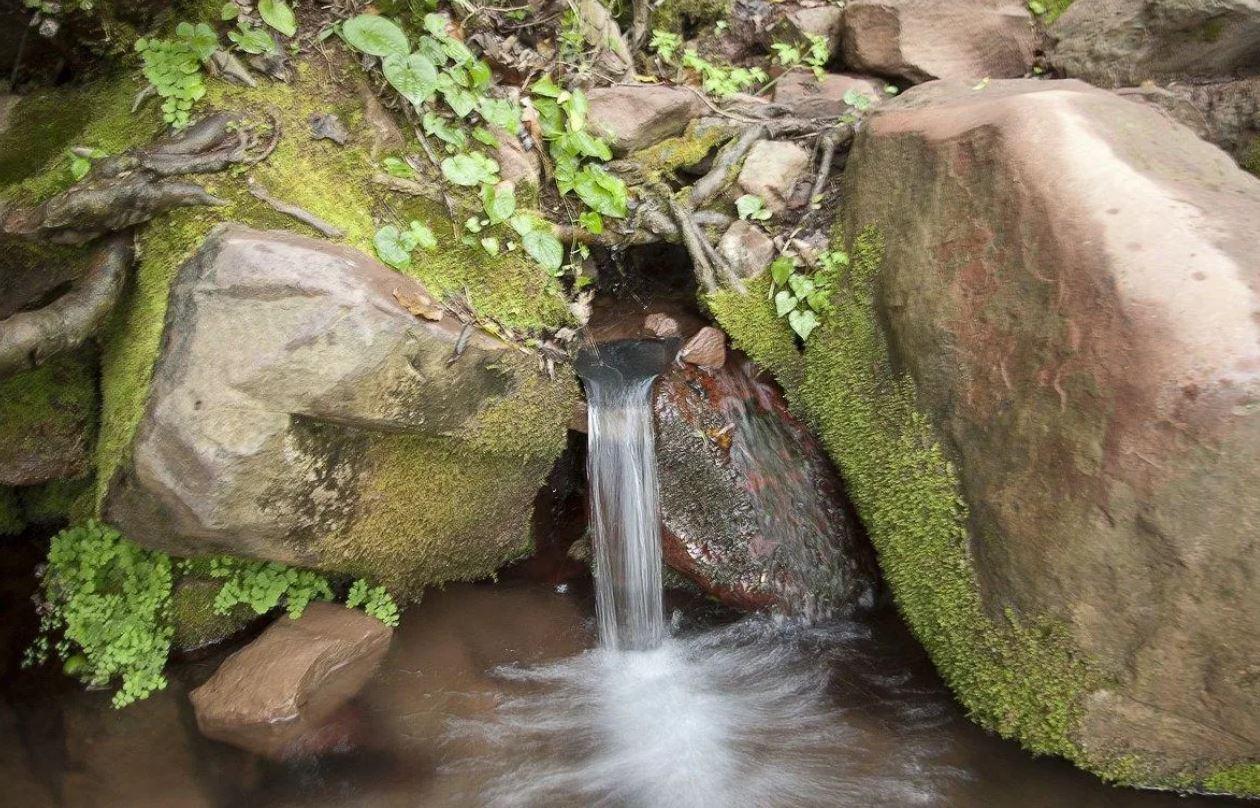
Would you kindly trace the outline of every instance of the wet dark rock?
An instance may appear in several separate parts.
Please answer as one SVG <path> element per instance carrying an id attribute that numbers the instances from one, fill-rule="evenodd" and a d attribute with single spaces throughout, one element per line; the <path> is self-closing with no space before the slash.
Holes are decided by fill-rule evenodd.
<path id="1" fill-rule="evenodd" d="M 364 612 L 329 603 L 312 603 L 297 621 L 283 616 L 255 640 L 227 659 L 206 683 L 190 693 L 199 729 L 207 736 L 274 759 L 288 759 L 353 748 L 361 738 L 362 723 L 348 704 L 378 668 L 388 649 L 393 630 Z"/>
<path id="2" fill-rule="evenodd" d="M 753 379 L 743 359 L 732 353 L 724 368 L 711 373 L 688 365 L 673 368 L 658 381 L 655 403 L 665 562 L 726 605 L 743 610 L 766 609 L 809 615 L 847 614 L 873 603 L 877 576 L 872 552 L 857 532 L 845 504 L 841 482 L 818 442 L 790 413 L 779 390 Z"/>

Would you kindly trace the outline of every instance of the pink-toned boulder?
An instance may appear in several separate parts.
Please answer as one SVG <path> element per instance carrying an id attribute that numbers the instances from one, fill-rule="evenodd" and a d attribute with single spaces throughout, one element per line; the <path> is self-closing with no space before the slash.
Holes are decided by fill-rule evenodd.
<path id="1" fill-rule="evenodd" d="M 646 85 L 621 85 L 590 90 L 587 94 L 590 103 L 589 122 L 592 131 L 604 137 L 615 154 L 622 155 L 648 146 L 683 132 L 691 120 L 707 110 L 702 96 L 688 88 L 671 86 Z"/>
<path id="2" fill-rule="evenodd" d="M 275 759 L 298 757 L 351 747 L 356 742 L 362 728 L 353 713 L 344 709 L 377 669 L 387 650 L 394 630 L 364 612 L 329 603 L 311 603 L 299 619 L 280 618 L 258 638 L 228 658 L 205 684 L 190 693 L 200 731 L 209 737 Z"/>
<path id="3" fill-rule="evenodd" d="M 1025 4 L 1016 0 L 957 0 L 949 3 L 936 0 L 853 0 L 846 6 L 843 20 L 842 49 L 845 64 L 852 70 L 916 82 L 943 79 L 1013 78 L 1025 75 L 1032 66 L 1036 42 L 1031 16 Z"/>
<path id="4" fill-rule="evenodd" d="M 706 326 L 700 330 L 688 340 L 679 353 L 679 358 L 685 362 L 704 369 L 713 370 L 723 367 L 726 357 L 726 336 L 720 329 L 710 326 Z"/>
<path id="5" fill-rule="evenodd" d="M 1018 634 L 994 675 L 1013 679 L 1069 655 L 1083 666 L 1059 678 L 1024 723 L 1005 723 L 1009 705 L 958 667 L 945 669 L 970 710 L 1036 747 L 1052 724 L 1070 744 L 1052 748 L 1105 773 L 1119 760 L 1143 782 L 1197 782 L 1228 789 L 1213 772 L 1255 764 L 1260 742 L 1260 551 L 1260 181 L 1164 113 L 1074 80 L 1013 80 L 976 90 L 970 81 L 935 82 L 914 88 L 875 111 L 854 144 L 843 182 L 845 232 L 883 237 L 884 255 L 870 290 L 895 361 L 957 475 L 957 494 L 968 509 L 958 537 L 980 620 L 958 619 L 936 587 L 950 552 L 930 551 L 897 562 L 898 601 L 939 660 L 954 650 L 1045 625 L 1045 635 Z M 903 496 L 909 483 L 884 477 L 883 497 Z M 897 540 L 875 536 L 881 552 Z"/>
<path id="6" fill-rule="evenodd" d="M 648 315 L 644 321 L 644 329 L 651 334 L 661 338 L 676 337 L 680 336 L 680 327 L 677 320 L 664 313 L 657 312 Z"/>
<path id="7" fill-rule="evenodd" d="M 728 228 L 719 241 L 718 251 L 725 258 L 737 275 L 744 278 L 752 278 L 764 271 L 775 257 L 776 249 L 773 241 L 767 233 L 755 224 L 745 220 L 737 220 Z"/>
<path id="8" fill-rule="evenodd" d="M 738 186 L 745 193 L 759 197 L 768 211 L 780 212 L 786 209 L 796 183 L 804 177 L 810 162 L 810 153 L 792 141 L 763 140 L 753 146 L 745 160 L 737 179 Z"/>
<path id="9" fill-rule="evenodd" d="M 798 115 L 804 117 L 835 117 L 853 111 L 853 106 L 846 99 L 846 94 L 857 93 L 872 105 L 880 101 L 885 95 L 883 82 L 873 78 L 850 74 L 825 73 L 820 79 L 808 71 L 798 70 L 784 75 L 775 86 L 774 103 L 790 107 Z"/>

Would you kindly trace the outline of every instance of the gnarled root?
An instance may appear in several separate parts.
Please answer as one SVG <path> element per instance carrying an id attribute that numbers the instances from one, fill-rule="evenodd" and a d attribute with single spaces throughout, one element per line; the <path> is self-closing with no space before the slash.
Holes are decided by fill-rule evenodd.
<path id="1" fill-rule="evenodd" d="M 96 335 L 118 302 L 134 257 L 132 237 L 128 232 L 112 236 L 100 246 L 87 271 L 66 294 L 44 307 L 33 311 L 17 313 L 0 322 L 0 377 L 41 366 L 53 357 L 77 347 Z"/>
<path id="2" fill-rule="evenodd" d="M 82 244 L 108 233 L 126 229 L 147 221 L 173 208 L 200 205 L 220 205 L 225 203 L 196 184 L 173 180 L 155 180 L 148 176 L 134 174 L 127 177 L 75 187 L 34 208 L 14 210 L 0 216 L 0 233 L 68 244 Z"/>

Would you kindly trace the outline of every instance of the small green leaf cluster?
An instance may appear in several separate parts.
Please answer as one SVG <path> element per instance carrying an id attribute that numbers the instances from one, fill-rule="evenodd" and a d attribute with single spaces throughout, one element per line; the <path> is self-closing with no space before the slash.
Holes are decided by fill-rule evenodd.
<path id="1" fill-rule="evenodd" d="M 317 572 L 295 568 L 273 562 L 256 561 L 228 556 L 211 558 L 209 576 L 225 580 L 214 601 L 214 612 L 225 616 L 238 604 L 248 605 L 256 614 L 264 614 L 279 606 L 283 605 L 290 617 L 295 619 L 301 616 L 307 605 L 314 600 L 333 600 L 333 593 L 327 578 Z"/>
<path id="2" fill-rule="evenodd" d="M 738 67 L 719 65 L 703 59 L 696 50 L 689 48 L 683 52 L 682 66 L 697 73 L 701 79 L 703 89 L 709 94 L 720 97 L 728 96 L 767 81 L 768 77 L 764 70 L 759 67 Z"/>
<path id="3" fill-rule="evenodd" d="M 804 66 L 810 68 L 816 76 L 822 76 L 823 68 L 830 56 L 829 46 L 825 37 L 811 34 L 806 36 L 808 44 L 804 50 L 798 45 L 786 43 L 775 43 L 770 46 L 775 53 L 775 61 L 782 66 L 789 69 L 799 66 Z"/>
<path id="4" fill-rule="evenodd" d="M 604 169 L 599 163 L 612 159 L 611 151 L 606 142 L 587 130 L 589 100 L 579 88 L 567 90 L 559 86 L 547 75 L 531 84 L 532 104 L 537 112 L 539 125 L 553 161 L 557 188 L 562 195 L 574 191 L 587 207 L 600 217 L 624 218 L 628 211 L 628 191 L 624 182 Z M 587 217 L 585 221 L 594 223 L 594 217 Z M 597 227 L 602 231 L 602 218 Z"/>
<path id="5" fill-rule="evenodd" d="M 358 579 L 351 586 L 347 595 L 346 606 L 350 608 L 362 608 L 364 612 L 391 627 L 397 627 L 400 621 L 398 606 L 387 590 L 382 586 L 371 587 L 365 579 Z"/>
<path id="6" fill-rule="evenodd" d="M 763 200 L 758 196 L 750 194 L 745 194 L 736 199 L 736 210 L 741 219 L 760 221 L 765 221 L 771 218 L 772 213 L 765 208 Z"/>
<path id="7" fill-rule="evenodd" d="M 780 317 L 786 317 L 791 328 L 804 342 L 821 323 L 823 318 L 834 311 L 832 297 L 839 275 L 849 263 L 849 256 L 841 250 L 830 250 L 820 256 L 818 269 L 811 274 L 798 270 L 795 257 L 782 255 L 771 264 L 772 291 L 776 314 Z"/>
<path id="8" fill-rule="evenodd" d="M 64 670 L 94 687 L 103 687 L 118 679 L 121 683 L 113 698 L 114 707 L 122 707 L 165 687 L 167 682 L 162 673 L 169 652 L 173 630 L 166 620 L 172 587 L 172 564 L 169 555 L 146 550 L 123 538 L 117 530 L 93 520 L 62 531 L 53 537 L 41 583 L 40 634 L 27 653 L 26 664 L 45 662 L 53 650 L 64 663 Z"/>
<path id="9" fill-rule="evenodd" d="M 229 0 L 222 7 L 220 18 L 225 21 L 236 21 L 236 28 L 228 33 L 228 37 L 241 52 L 253 55 L 272 55 L 278 52 L 279 48 L 275 40 L 267 29 L 269 27 L 285 37 L 292 37 L 296 35 L 298 28 L 296 16 L 291 7 L 283 0 L 260 0 L 257 6 L 257 12 L 264 25 L 259 25 L 244 14 L 241 7 L 233 0 Z"/>
<path id="10" fill-rule="evenodd" d="M 203 78 L 202 67 L 218 47 L 218 38 L 209 25 L 183 22 L 177 26 L 175 39 L 139 38 L 135 44 L 135 50 L 141 54 L 144 64 L 143 73 L 162 99 L 163 118 L 177 130 L 188 126 L 192 106 L 205 95 L 206 89 Z"/>
<path id="11" fill-rule="evenodd" d="M 69 161 L 69 168 L 72 179 L 76 182 L 82 179 L 90 172 L 93 162 L 106 156 L 105 152 L 99 149 L 93 148 L 83 152 L 72 150 L 68 151 Z"/>
<path id="12" fill-rule="evenodd" d="M 117 530 L 94 520 L 58 532 L 51 542 L 47 565 L 41 574 L 38 636 L 26 653 L 24 665 L 45 663 L 54 653 L 62 660 L 64 673 L 77 677 L 93 688 L 119 683 L 111 701 L 118 709 L 164 688 L 168 682 L 163 674 L 174 634 L 170 609 L 176 576 L 194 574 L 194 567 L 223 583 L 214 599 L 214 612 L 225 615 L 242 603 L 260 615 L 282 606 L 293 619 L 300 616 L 310 602 L 335 598 L 330 581 L 320 573 L 273 563 L 223 556 L 201 561 L 175 561 L 165 553 L 145 549 L 123 537 Z M 360 607 L 392 627 L 398 623 L 399 608 L 386 590 L 361 579 L 353 582 L 346 605 Z"/>
<path id="13" fill-rule="evenodd" d="M 385 263 L 397 269 L 404 269 L 411 266 L 413 251 L 418 248 L 429 250 L 437 248 L 437 240 L 430 228 L 418 221 L 413 220 L 407 229 L 403 230 L 393 225 L 382 226 L 376 233 L 373 240 L 376 255 Z"/>
<path id="14" fill-rule="evenodd" d="M 649 48 L 658 54 L 662 61 L 668 64 L 673 64 L 674 58 L 682 44 L 682 35 L 661 29 L 654 29 L 649 42 Z"/>

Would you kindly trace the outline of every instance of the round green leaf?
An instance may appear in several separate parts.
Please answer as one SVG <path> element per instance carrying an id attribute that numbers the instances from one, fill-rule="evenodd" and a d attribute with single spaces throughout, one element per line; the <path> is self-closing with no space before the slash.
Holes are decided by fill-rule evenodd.
<path id="1" fill-rule="evenodd" d="M 534 229 L 522 235 L 522 244 L 526 252 L 538 263 L 551 272 L 557 272 L 563 264 L 564 256 L 564 246 L 554 235 L 543 229 Z"/>
<path id="2" fill-rule="evenodd" d="M 297 22 L 294 13 L 284 0 L 259 0 L 258 9 L 263 21 L 285 36 L 291 37 L 297 32 Z"/>
<path id="3" fill-rule="evenodd" d="M 394 54 L 385 57 L 383 64 L 383 72 L 388 82 L 413 105 L 420 106 L 433 94 L 437 83 L 437 70 L 431 61 L 417 52 L 406 56 Z"/>
<path id="4" fill-rule="evenodd" d="M 342 36 L 349 45 L 366 54 L 383 57 L 393 54 L 404 56 L 410 53 L 410 44 L 404 31 L 392 21 L 377 15 L 361 14 L 345 22 L 342 27 Z"/>
<path id="5" fill-rule="evenodd" d="M 483 188 L 483 198 L 484 210 L 492 223 L 499 223 L 509 220 L 514 214 L 516 210 L 515 184 L 507 179 L 495 185 L 486 184 Z"/>

